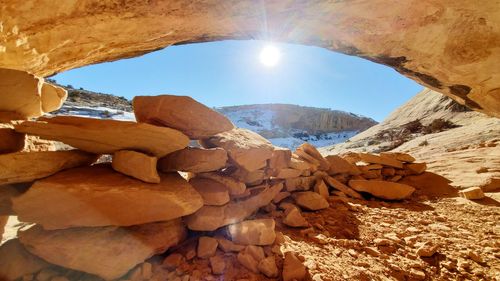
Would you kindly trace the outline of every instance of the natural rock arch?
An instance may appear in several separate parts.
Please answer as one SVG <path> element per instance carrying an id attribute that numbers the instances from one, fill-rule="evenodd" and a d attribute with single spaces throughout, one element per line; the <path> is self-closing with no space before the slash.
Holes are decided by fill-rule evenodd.
<path id="1" fill-rule="evenodd" d="M 234 0 L 230 1 L 208 0 L 151 0 L 147 1 L 111 0 L 50 1 L 28 0 L 24 1 L 4 0 L 0 9 L 0 67 L 27 71 L 36 75 L 45 76 L 84 65 L 136 56 L 172 45 L 230 39 L 266 39 L 317 46 L 359 57 L 390 66 L 400 73 L 426 86 L 442 93 L 476 110 L 498 117 L 500 113 L 500 3 L 494 0 L 477 1 L 459 0 L 410 0 L 330 1 Z"/>

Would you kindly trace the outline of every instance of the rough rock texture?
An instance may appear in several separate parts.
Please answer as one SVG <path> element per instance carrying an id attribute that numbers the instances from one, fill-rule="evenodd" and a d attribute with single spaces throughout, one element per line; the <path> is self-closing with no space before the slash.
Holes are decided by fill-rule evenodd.
<path id="1" fill-rule="evenodd" d="M 411 186 L 404 184 L 389 182 L 385 181 L 371 180 L 370 181 L 364 180 L 350 180 L 348 185 L 358 192 L 366 192 L 371 194 L 376 197 L 383 198 L 381 199 L 396 200 L 405 199 L 411 196 L 415 190 L 415 188 Z"/>
<path id="2" fill-rule="evenodd" d="M 230 199 L 228 189 L 225 185 L 217 181 L 211 179 L 205 178 L 192 178 L 189 182 L 202 197 L 204 202 L 204 205 L 219 206 L 223 205 L 229 202 Z"/>
<path id="3" fill-rule="evenodd" d="M 15 280 L 27 274 L 35 273 L 44 268 L 51 266 L 52 265 L 27 251 L 19 241 L 18 239 L 11 239 L 0 246 L 0 280 L 10 281 L 11 280 Z"/>
<path id="4" fill-rule="evenodd" d="M 21 133 L 17 133 L 10 124 L 4 124 L 0 123 L 0 154 L 16 152 L 20 151 L 24 148 L 25 144 L 25 135 Z"/>
<path id="5" fill-rule="evenodd" d="M 136 178 L 145 182 L 152 183 L 160 183 L 160 177 L 157 171 L 157 158 L 138 152 L 127 150 L 122 150 L 114 153 L 112 162 L 112 166 L 114 170 L 122 173 L 129 176 Z"/>
<path id="6" fill-rule="evenodd" d="M 158 169 L 165 172 L 174 171 L 181 171 L 197 173 L 215 171 L 224 168 L 228 159 L 226 150 L 220 148 L 206 149 L 192 147 L 188 147 L 169 154 L 158 161 Z"/>
<path id="7" fill-rule="evenodd" d="M 246 129 L 238 128 L 234 129 L 203 140 L 202 145 L 207 148 L 218 147 L 224 148 L 228 153 L 231 160 L 241 167 L 248 171 L 254 171 L 267 165 L 265 161 L 271 158 L 274 147 L 270 142 L 258 134 Z"/>
<path id="8" fill-rule="evenodd" d="M 200 139 L 209 137 L 233 129 L 234 125 L 226 117 L 219 113 L 196 101 L 192 98 L 187 96 L 160 95 L 158 96 L 137 96 L 133 98 L 134 113 L 137 121 L 176 129 L 187 135 L 192 139 Z"/>
<path id="9" fill-rule="evenodd" d="M 62 230 L 45 230 L 39 226 L 34 226 L 25 231 L 19 232 L 19 239 L 28 251 L 51 263 L 97 275 L 108 280 L 118 278 L 126 273 L 137 264 L 152 256 L 163 252 L 182 241 L 186 235 L 186 230 L 180 219 L 166 222 L 161 222 L 125 227 L 74 228 Z"/>
<path id="10" fill-rule="evenodd" d="M 19 1 L 9 0 L 3 2 L 1 12 L 3 36 L 0 40 L 0 67 L 23 70 L 43 76 L 89 64 L 136 56 L 171 45 L 227 39 L 263 39 L 313 45 L 368 59 L 391 67 L 402 74 L 422 84 L 448 95 L 470 107 L 496 116 L 500 115 L 499 81 L 500 71 L 497 64 L 500 54 L 499 41 L 500 19 L 497 1 L 488 1 L 478 5 L 473 1 L 464 0 L 454 1 L 448 0 L 439 2 L 415 0 L 392 2 L 389 9 L 380 9 L 384 1 L 353 2 L 347 1 L 287 2 L 275 1 L 257 2 L 250 0 L 242 0 L 222 6 L 202 1 L 131 2 L 120 6 L 113 1 L 101 1 L 89 0 L 61 5 L 50 2 L 32 8 L 37 2 L 33 0 L 25 1 L 20 6 Z"/>
<path id="11" fill-rule="evenodd" d="M 201 197 L 178 173 L 161 174 L 161 182 L 157 184 L 150 184 L 130 178 L 114 171 L 107 165 L 96 165 L 91 167 L 78 168 L 65 171 L 45 179 L 37 181 L 27 192 L 13 200 L 13 208 L 21 221 L 34 222 L 42 225 L 46 229 L 58 229 L 79 226 L 104 226 L 108 225 L 127 226 L 152 222 L 169 220 L 190 214 L 199 209 L 204 204 Z"/>
<path id="12" fill-rule="evenodd" d="M 45 113 L 59 109 L 67 96 L 67 92 L 63 89 L 45 82 L 43 78 L 37 77 L 25 72 L 21 71 L 0 68 L 0 111 L 5 111 L 17 113 L 24 118 L 39 117 Z"/>
<path id="13" fill-rule="evenodd" d="M 275 230 L 275 223 L 274 219 L 257 219 L 255 220 L 249 220 L 234 224 L 230 225 L 228 228 L 232 241 L 235 243 L 243 245 L 257 245 L 261 246 L 273 244 L 276 237 Z"/>
<path id="14" fill-rule="evenodd" d="M 65 169 L 72 168 L 85 165 L 89 165 L 94 162 L 97 158 L 95 155 L 76 150 L 69 151 L 52 151 L 30 152 L 22 152 L 0 155 L 0 185 L 4 184 L 29 182 L 38 179 L 46 177 Z"/>
<path id="15" fill-rule="evenodd" d="M 140 151 L 154 154 L 155 156 L 162 157 L 174 151 L 184 148 L 188 145 L 189 139 L 182 133 L 174 129 L 127 121 L 107 120 L 68 116 L 60 116 L 56 117 L 43 119 L 43 122 L 39 122 L 27 121 L 15 126 L 16 131 L 39 136 L 45 139 L 60 141 L 72 146 L 89 152 L 101 154 L 108 154 L 127 149 Z"/>

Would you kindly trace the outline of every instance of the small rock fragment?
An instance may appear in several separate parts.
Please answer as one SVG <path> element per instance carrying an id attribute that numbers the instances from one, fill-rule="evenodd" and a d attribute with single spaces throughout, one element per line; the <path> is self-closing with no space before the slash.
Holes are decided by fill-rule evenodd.
<path id="1" fill-rule="evenodd" d="M 312 211 L 324 209 L 329 207 L 329 204 L 327 200 L 323 197 L 317 193 L 308 191 L 304 192 L 297 192 L 293 194 L 293 196 L 296 202 L 299 206 Z"/>
<path id="2" fill-rule="evenodd" d="M 283 281 L 289 281 L 296 280 L 298 281 L 303 280 L 306 278 L 307 272 L 306 268 L 302 263 L 295 255 L 294 253 L 290 252 L 286 252 L 285 255 L 282 276 L 283 274 Z"/>
<path id="3" fill-rule="evenodd" d="M 210 257 L 209 262 L 210 260 L 210 265 L 212 269 L 212 273 L 218 275 L 223 274 L 225 269 L 225 262 L 223 258 L 224 257 L 218 256 L 212 256 L 214 257 Z"/>
<path id="4" fill-rule="evenodd" d="M 211 257 L 215 255 L 218 244 L 217 240 L 214 238 L 206 236 L 203 236 L 198 239 L 197 256 L 200 258 L 206 258 Z"/>
<path id="5" fill-rule="evenodd" d="M 416 253 L 421 257 L 430 257 L 436 253 L 439 247 L 431 242 L 427 242 L 418 248 Z"/>
<path id="6" fill-rule="evenodd" d="M 285 212 L 285 216 L 283 220 L 283 223 L 289 226 L 294 227 L 306 227 L 310 225 L 307 221 L 296 207 L 291 207 L 293 208 L 288 208 Z"/>
<path id="7" fill-rule="evenodd" d="M 471 200 L 476 200 L 483 199 L 485 196 L 481 188 L 477 187 L 472 187 L 470 188 L 469 188 L 459 191 L 459 195 L 464 198 Z"/>
<path id="8" fill-rule="evenodd" d="M 258 270 L 267 277 L 270 278 L 274 278 L 278 276 L 278 270 L 274 256 L 270 256 L 268 257 L 263 259 L 259 262 L 258 266 Z"/>

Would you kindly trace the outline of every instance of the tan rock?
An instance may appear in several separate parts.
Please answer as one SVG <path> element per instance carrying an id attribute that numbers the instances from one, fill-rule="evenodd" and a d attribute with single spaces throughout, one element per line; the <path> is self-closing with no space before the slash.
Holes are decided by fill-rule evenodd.
<path id="1" fill-rule="evenodd" d="M 309 190 L 314 187 L 314 185 L 316 181 L 316 177 L 315 176 L 311 176 L 307 177 L 288 178 L 285 181 L 286 190 L 290 192 L 298 190 Z"/>
<path id="2" fill-rule="evenodd" d="M 308 143 L 304 143 L 298 147 L 295 152 L 298 156 L 308 162 L 313 164 L 318 165 L 318 169 L 324 171 L 328 171 L 330 167 L 330 163 L 323 157 L 315 147 Z"/>
<path id="3" fill-rule="evenodd" d="M 291 194 L 292 193 L 286 191 L 284 192 L 280 192 L 274 197 L 272 201 L 274 202 L 272 203 L 278 204 L 280 202 L 284 199 L 290 196 Z"/>
<path id="4" fill-rule="evenodd" d="M 133 100 L 134 113 L 137 121 L 176 129 L 184 133 L 192 139 L 200 139 L 210 137 L 223 132 L 233 129 L 234 125 L 226 117 L 202 104 L 187 96 L 163 95 L 157 96 L 136 96 Z"/>
<path id="5" fill-rule="evenodd" d="M 259 263 L 253 256 L 248 253 L 244 251 L 242 251 L 238 253 L 237 258 L 238 262 L 246 268 L 251 271 L 255 273 L 259 273 L 258 265 Z"/>
<path id="6" fill-rule="evenodd" d="M 328 202 L 324 197 L 317 193 L 308 191 L 304 191 L 306 192 L 297 192 L 292 195 L 295 200 L 296 203 L 301 207 L 305 208 L 305 209 L 314 211 L 324 209 L 329 207 L 329 203 Z"/>
<path id="7" fill-rule="evenodd" d="M 11 280 L 15 280 L 27 274 L 33 274 L 52 265 L 27 251 L 18 239 L 11 239 L 4 243 L 0 247 L 0 280 L 10 281 Z"/>
<path id="8" fill-rule="evenodd" d="M 364 198 L 357 192 L 348 186 L 344 184 L 332 177 L 328 176 L 326 177 L 324 177 L 324 179 L 328 185 L 335 189 L 336 189 L 353 198 L 360 199 Z"/>
<path id="9" fill-rule="evenodd" d="M 44 82 L 43 78 L 37 77 L 25 72 L 16 70 L 0 68 L 0 100 L 2 101 L 0 105 L 0 111 L 7 111 L 14 112 L 25 118 L 38 117 L 47 112 L 59 109 L 66 98 L 67 94 L 65 90 Z"/>
<path id="10" fill-rule="evenodd" d="M 214 256 L 216 252 L 218 244 L 217 240 L 214 238 L 206 236 L 203 236 L 198 239 L 197 254 L 198 258 L 208 258 Z"/>
<path id="11" fill-rule="evenodd" d="M 410 155 L 406 153 L 396 152 L 381 152 L 380 155 L 382 157 L 386 157 L 395 159 L 402 162 L 413 163 L 415 160 L 415 158 Z"/>
<path id="12" fill-rule="evenodd" d="M 318 179 L 314 187 L 314 192 L 318 193 L 319 194 L 326 199 L 328 199 L 329 195 L 329 191 L 327 186 L 323 180 L 322 179 Z"/>
<path id="13" fill-rule="evenodd" d="M 219 182 L 215 181 L 211 179 L 203 178 L 195 178 L 188 181 L 202 197 L 205 205 L 216 206 L 220 206 L 228 203 L 230 199 L 227 187 Z"/>
<path id="14" fill-rule="evenodd" d="M 362 161 L 373 164 L 379 164 L 396 168 L 402 169 L 404 164 L 400 161 L 393 158 L 388 157 L 384 157 L 366 153 L 358 153 L 358 156 L 360 159 Z"/>
<path id="15" fill-rule="evenodd" d="M 245 183 L 239 181 L 228 176 L 222 175 L 224 174 L 215 173 L 211 172 L 213 173 L 201 173 L 196 175 L 196 177 L 205 178 L 213 180 L 218 182 L 222 184 L 227 188 L 230 195 L 240 195 L 246 192 L 246 187 Z"/>
<path id="16" fill-rule="evenodd" d="M 274 219 L 258 219 L 254 220 L 249 220 L 234 224 L 230 225 L 228 228 L 230 234 L 233 242 L 243 245 L 271 245 L 274 241 L 276 236 L 275 231 L 275 223 Z"/>
<path id="17" fill-rule="evenodd" d="M 275 173 L 275 177 L 281 179 L 294 178 L 298 177 L 303 173 L 301 172 L 303 171 L 294 169 L 288 168 L 282 168 L 284 169 L 280 169 Z"/>
<path id="18" fill-rule="evenodd" d="M 327 173 L 330 175 L 340 174 L 347 173 L 351 175 L 357 175 L 361 174 L 361 173 L 358 168 L 341 157 L 336 155 L 329 155 L 324 158 L 329 162 L 330 167 Z"/>
<path id="19" fill-rule="evenodd" d="M 303 171 L 303 172 L 307 171 L 312 172 L 316 171 L 318 168 L 318 164 L 315 164 L 307 162 L 301 159 L 299 159 L 299 156 L 295 155 L 291 159 L 290 164 L 290 168 Z"/>
<path id="20" fill-rule="evenodd" d="M 212 256 L 214 257 L 210 257 L 209 262 L 210 260 L 210 264 L 212 271 L 213 274 L 220 275 L 224 273 L 225 267 L 225 262 L 223 257 L 219 256 Z"/>
<path id="21" fill-rule="evenodd" d="M 204 206 L 193 214 L 185 218 L 186 223 L 189 229 L 197 231 L 213 231 L 223 226 L 236 223 L 242 221 L 260 208 L 269 204 L 276 195 L 284 188 L 281 182 L 262 191 L 258 194 L 247 199 L 236 202 L 231 202 L 223 206 Z"/>
<path id="22" fill-rule="evenodd" d="M 114 153 L 112 162 L 112 166 L 114 170 L 120 172 L 124 174 L 149 183 L 160 183 L 160 176 L 159 176 L 156 168 L 157 166 L 157 158 L 138 152 L 127 150 L 122 150 Z"/>
<path id="23" fill-rule="evenodd" d="M 51 118 L 46 118 L 41 122 L 26 121 L 15 126 L 16 131 L 23 133 L 40 136 L 45 139 L 59 141 L 80 149 L 86 151 L 99 154 L 111 154 L 120 150 L 134 150 L 152 154 L 158 157 L 162 157 L 174 151 L 182 149 L 188 145 L 189 139 L 183 134 L 177 130 L 140 123 L 125 121 L 95 119 L 89 118 L 70 116 L 59 116 Z"/>
<path id="24" fill-rule="evenodd" d="M 431 242 L 426 242 L 418 248 L 416 254 L 421 257 L 430 257 L 436 253 L 439 247 L 439 246 Z"/>
<path id="25" fill-rule="evenodd" d="M 262 184 L 262 183 L 265 179 L 269 178 L 265 170 L 261 169 L 252 171 L 247 171 L 244 169 L 238 168 L 228 175 L 231 177 L 237 180 L 238 181 L 243 182 L 248 186 L 253 186 Z"/>
<path id="26" fill-rule="evenodd" d="M 243 252 L 248 254 L 252 256 L 257 262 L 259 262 L 265 258 L 265 253 L 262 247 L 254 245 L 249 245 L 247 246 L 246 246 Z"/>
<path id="27" fill-rule="evenodd" d="M 114 171 L 107 165 L 95 165 L 90 167 L 71 169 L 42 180 L 37 181 L 27 192 L 13 200 L 13 208 L 21 221 L 39 223 L 46 229 L 56 229 L 80 226 L 104 226 L 108 225 L 127 226 L 159 221 L 166 221 L 193 213 L 203 205 L 203 201 L 200 195 L 177 173 L 161 174 L 161 183 L 152 185 L 130 178 Z"/>
<path id="28" fill-rule="evenodd" d="M 246 129 L 238 128 L 233 129 L 233 130 L 218 134 L 203 140 L 201 143 L 205 148 L 220 147 L 224 148 L 228 153 L 230 159 L 239 166 L 248 171 L 254 171 L 266 166 L 266 160 L 271 158 L 274 147 L 270 142 L 258 134 Z"/>
<path id="29" fill-rule="evenodd" d="M 225 167 L 228 159 L 227 153 L 224 149 L 220 148 L 207 149 L 191 147 L 188 147 L 169 154 L 159 160 L 158 167 L 159 170 L 164 172 L 179 171 L 198 173 L 216 171 Z"/>
<path id="30" fill-rule="evenodd" d="M 290 167 L 292 153 L 291 152 L 288 148 L 276 147 L 275 145 L 271 158 L 270 157 L 269 162 L 268 166 L 272 169 L 277 170 Z"/>
<path id="31" fill-rule="evenodd" d="M 186 236 L 186 230 L 181 219 L 164 222 L 152 223 L 127 227 L 111 227 L 73 228 L 61 230 L 45 230 L 39 226 L 34 226 L 25 231 L 19 232 L 19 238 L 22 244 L 32 253 L 51 263 L 72 269 L 94 274 L 108 280 L 119 278 L 135 266 L 152 256 L 164 252 L 169 248 L 184 240 Z"/>
<path id="32" fill-rule="evenodd" d="M 464 198 L 471 200 L 476 200 L 483 199 L 485 196 L 481 188 L 477 187 L 472 187 L 470 188 L 469 188 L 459 191 L 459 195 Z"/>
<path id="33" fill-rule="evenodd" d="M 307 272 L 306 268 L 302 263 L 296 256 L 294 253 L 290 252 L 286 252 L 284 260 L 282 276 L 283 276 L 283 281 L 291 281 L 295 280 L 299 281 L 301 280 L 305 280 L 306 276 L 307 276 Z"/>
<path id="34" fill-rule="evenodd" d="M 218 247 L 223 251 L 227 253 L 230 252 L 238 252 L 242 251 L 245 247 L 244 245 L 240 245 L 236 244 L 233 242 L 224 238 L 219 238 L 221 237 L 217 238 L 218 243 Z"/>
<path id="35" fill-rule="evenodd" d="M 309 224 L 305 218 L 304 218 L 300 212 L 297 207 L 286 208 L 284 219 L 283 217 L 283 223 L 288 226 L 295 227 L 307 227 L 310 225 Z"/>
<path id="36" fill-rule="evenodd" d="M 267 277 L 270 278 L 276 278 L 279 274 L 274 255 L 268 257 L 263 259 L 259 262 L 258 266 L 258 270 Z"/>
<path id="37" fill-rule="evenodd" d="M 7 184 L 29 182 L 52 175 L 63 170 L 80 166 L 89 165 L 97 160 L 97 156 L 95 155 L 76 150 L 72 150 L 70 151 L 31 152 L 22 152 L 0 155 L 0 185 Z"/>
<path id="38" fill-rule="evenodd" d="M 373 180 L 368 181 L 364 180 L 349 180 L 349 186 L 355 190 L 359 192 L 366 192 L 371 194 L 376 197 L 389 200 L 398 200 L 405 199 L 411 196 L 416 189 L 408 185 L 392 182 Z"/>
<path id="39" fill-rule="evenodd" d="M 15 132 L 12 125 L 8 124 L 4 124 L 0 123 L 0 154 L 16 152 L 23 150 L 25 143 L 25 135 L 20 133 Z"/>
<path id="40" fill-rule="evenodd" d="M 409 164 L 405 164 L 404 167 L 408 172 L 408 174 L 412 175 L 416 175 L 421 174 L 426 171 L 427 167 L 426 163 L 411 163 Z"/>
<path id="41" fill-rule="evenodd" d="M 169 270 L 174 270 L 178 267 L 185 262 L 185 258 L 182 254 L 178 253 L 172 253 L 165 258 L 162 263 L 162 267 L 163 267 Z"/>

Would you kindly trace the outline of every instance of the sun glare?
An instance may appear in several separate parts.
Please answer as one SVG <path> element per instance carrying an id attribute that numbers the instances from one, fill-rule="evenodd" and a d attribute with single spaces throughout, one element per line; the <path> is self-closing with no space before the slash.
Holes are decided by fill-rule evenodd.
<path id="1" fill-rule="evenodd" d="M 279 61 L 281 57 L 281 51 L 276 47 L 271 45 L 267 45 L 269 46 L 266 46 L 261 50 L 259 58 L 261 63 L 266 66 L 268 67 L 272 67 L 276 65 Z"/>

